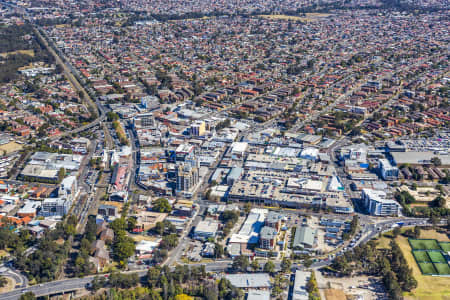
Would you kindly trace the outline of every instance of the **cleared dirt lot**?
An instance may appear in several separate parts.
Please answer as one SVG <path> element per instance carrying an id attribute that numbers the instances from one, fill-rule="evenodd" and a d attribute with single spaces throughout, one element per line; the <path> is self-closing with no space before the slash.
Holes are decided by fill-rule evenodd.
<path id="1" fill-rule="evenodd" d="M 0 155 L 2 155 L 5 151 L 5 154 L 7 154 L 21 150 L 23 148 L 22 145 L 19 144 L 15 142 L 9 142 L 9 143 L 1 145 L 0 148 Z"/>
<path id="2" fill-rule="evenodd" d="M 260 15 L 260 17 L 277 20 L 289 20 L 293 21 L 312 22 L 317 21 L 323 18 L 330 16 L 330 14 L 314 13 L 307 13 L 306 16 L 300 16 L 280 15 Z"/>
<path id="3" fill-rule="evenodd" d="M 362 296 L 366 300 L 373 300 L 388 299 L 384 292 L 384 288 L 379 278 L 364 276 L 346 277 L 342 278 L 332 277 L 325 277 L 320 272 L 316 272 L 317 280 L 322 299 L 331 300 L 341 300 L 343 294 L 348 297 L 353 298 L 351 297 Z"/>

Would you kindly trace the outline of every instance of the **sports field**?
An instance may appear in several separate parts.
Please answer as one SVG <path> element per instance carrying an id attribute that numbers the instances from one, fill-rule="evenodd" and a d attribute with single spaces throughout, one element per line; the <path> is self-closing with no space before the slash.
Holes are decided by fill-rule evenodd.
<path id="1" fill-rule="evenodd" d="M 439 244 L 443 251 L 448 252 L 450 252 L 450 242 L 439 242 Z"/>
<path id="2" fill-rule="evenodd" d="M 450 277 L 444 277 L 425 275 L 422 273 L 419 265 L 414 258 L 411 245 L 406 237 L 400 235 L 395 239 L 400 247 L 409 267 L 411 267 L 413 271 L 413 275 L 418 282 L 417 288 L 410 292 L 404 293 L 404 300 L 439 300 L 450 299 Z M 434 230 L 421 230 L 421 238 L 428 239 L 435 239 L 437 236 Z M 448 242 L 448 236 L 438 238 L 438 240 Z M 433 271 L 436 272 L 435 268 L 433 266 Z M 428 263 L 428 265 L 432 265 L 432 263 Z M 435 264 L 439 266 L 443 264 Z M 438 268 L 443 268 L 442 266 Z"/>
<path id="3" fill-rule="evenodd" d="M 413 253 L 414 256 L 418 263 L 419 262 L 431 262 L 431 261 L 426 251 L 418 250 L 413 251 Z"/>
<path id="4" fill-rule="evenodd" d="M 428 239 L 409 239 L 409 242 L 411 246 L 414 250 L 439 250 L 441 249 L 438 244 L 436 240 Z"/>
<path id="5" fill-rule="evenodd" d="M 450 268 L 448 264 L 446 263 L 437 263 L 433 265 L 436 269 L 439 275 L 450 275 Z"/>
<path id="6" fill-rule="evenodd" d="M 435 274 L 436 272 L 435 267 L 434 269 L 433 263 L 429 263 L 423 262 L 418 264 L 423 274 Z"/>
<path id="7" fill-rule="evenodd" d="M 444 257 L 441 253 L 440 251 L 427 251 L 430 258 L 433 263 L 446 263 L 446 259 Z"/>

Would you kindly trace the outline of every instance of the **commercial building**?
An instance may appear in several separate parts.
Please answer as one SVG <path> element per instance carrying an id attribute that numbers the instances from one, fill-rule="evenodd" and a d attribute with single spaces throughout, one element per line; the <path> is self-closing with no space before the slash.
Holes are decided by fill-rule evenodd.
<path id="1" fill-rule="evenodd" d="M 437 153 L 430 151 L 408 151 L 406 152 L 392 152 L 391 154 L 395 165 L 400 166 L 398 165 L 408 164 L 412 166 L 428 165 L 432 165 L 431 158 L 439 158 L 442 167 L 450 167 L 450 154 L 446 153 Z"/>
<path id="2" fill-rule="evenodd" d="M 196 167 L 192 167 L 191 165 L 187 164 L 182 164 L 177 166 L 176 183 L 176 190 L 179 191 L 190 191 L 195 188 L 199 181 L 199 177 L 198 168 Z"/>
<path id="3" fill-rule="evenodd" d="M 309 160 L 316 161 L 318 158 L 319 151 L 317 148 L 309 147 L 304 149 L 303 149 L 300 155 L 301 158 Z"/>
<path id="4" fill-rule="evenodd" d="M 367 210 L 370 215 L 381 216 L 395 216 L 399 214 L 400 209 L 400 205 L 395 201 L 391 199 L 386 199 L 387 194 L 383 191 L 374 190 L 366 188 L 362 190 L 362 199 Z"/>
<path id="5" fill-rule="evenodd" d="M 194 136 L 204 136 L 206 131 L 206 126 L 204 121 L 198 120 L 191 125 L 191 135 Z"/>
<path id="6" fill-rule="evenodd" d="M 141 114 L 134 117 L 133 120 L 133 125 L 135 129 L 146 128 L 152 127 L 155 126 L 155 120 L 153 114 L 149 113 L 144 113 L 146 114 Z"/>
<path id="7" fill-rule="evenodd" d="M 195 227 L 194 232 L 194 238 L 200 240 L 206 240 L 211 237 L 215 237 L 216 236 L 219 225 L 218 221 L 209 218 L 202 221 Z"/>
<path id="8" fill-rule="evenodd" d="M 130 178 L 130 174 L 128 165 L 124 164 L 116 164 L 114 168 L 110 183 L 110 190 L 111 194 L 110 196 L 110 200 L 115 201 L 127 201 L 128 193 L 128 185 Z"/>
<path id="9" fill-rule="evenodd" d="M 340 151 L 340 158 L 343 160 L 353 160 L 359 163 L 365 163 L 367 160 L 367 154 L 368 150 L 366 145 L 362 144 L 358 145 L 351 145 L 346 147 L 342 147 Z"/>
<path id="10" fill-rule="evenodd" d="M 113 205 L 109 205 L 101 204 L 98 209 L 98 213 L 97 214 L 102 216 L 109 217 L 115 217 L 118 213 L 118 209 L 117 207 Z"/>
<path id="11" fill-rule="evenodd" d="M 194 146 L 187 144 L 182 144 L 178 146 L 175 151 L 176 159 L 178 161 L 184 161 L 186 157 L 192 155 L 194 151 Z"/>
<path id="12" fill-rule="evenodd" d="M 279 231 L 281 227 L 281 222 L 284 218 L 285 217 L 281 214 L 274 211 L 270 211 L 267 216 L 265 221 L 265 225 L 277 229 L 275 230 Z"/>
<path id="13" fill-rule="evenodd" d="M 153 110 L 158 109 L 160 106 L 159 100 L 157 97 L 153 96 L 145 96 L 141 98 L 141 106 L 145 109 L 150 111 Z"/>
<path id="14" fill-rule="evenodd" d="M 58 191 L 58 195 L 60 198 L 64 198 L 70 201 L 74 200 L 78 191 L 77 182 L 76 176 L 69 176 L 65 178 L 64 178 L 61 183 Z"/>
<path id="15" fill-rule="evenodd" d="M 56 153 L 42 152 L 36 152 L 31 156 L 30 160 L 20 174 L 21 177 L 27 179 L 27 180 L 32 179 L 39 181 L 50 181 L 55 182 L 59 179 L 58 176 L 59 169 L 63 169 L 67 172 L 77 171 L 79 169 L 81 161 L 83 157 L 82 155 L 60 154 Z"/>
<path id="16" fill-rule="evenodd" d="M 386 159 L 380 159 L 379 162 L 379 166 L 381 177 L 385 180 L 395 180 L 398 178 L 399 170 L 397 167 L 392 166 L 388 160 Z"/>
<path id="17" fill-rule="evenodd" d="M 293 290 L 292 300 L 308 300 L 309 298 L 309 294 L 306 288 L 306 286 L 311 276 L 311 272 L 307 272 L 298 270 L 296 270 L 294 283 Z"/>
<path id="18" fill-rule="evenodd" d="M 270 291 L 266 290 L 249 290 L 247 296 L 247 300 L 270 300 Z"/>
<path id="19" fill-rule="evenodd" d="M 259 243 L 260 248 L 265 249 L 271 250 L 275 248 L 278 233 L 276 229 L 272 227 L 266 226 L 265 226 L 261 229 Z"/>
<path id="20" fill-rule="evenodd" d="M 270 278 L 269 274 L 265 273 L 246 273 L 242 274 L 228 274 L 224 277 L 235 287 L 245 289 L 269 289 L 271 286 Z"/>
<path id="21" fill-rule="evenodd" d="M 233 183 L 240 179 L 242 175 L 243 171 L 243 169 L 239 167 L 233 167 L 227 176 L 227 183 L 229 186 L 233 185 Z"/>
<path id="22" fill-rule="evenodd" d="M 294 248 L 313 248 L 315 245 L 316 230 L 313 229 L 307 226 L 298 226 L 296 229 L 294 238 L 293 247 Z"/>
<path id="23" fill-rule="evenodd" d="M 248 147 L 248 143 L 244 142 L 233 142 L 231 146 L 231 152 L 230 152 L 234 159 L 235 158 L 243 158 Z"/>
<path id="24" fill-rule="evenodd" d="M 45 217 L 54 216 L 62 216 L 66 215 L 69 211 L 72 204 L 72 202 L 66 199 L 60 198 L 48 198 L 48 199 L 43 200 L 41 209 L 40 214 Z"/>
<path id="25" fill-rule="evenodd" d="M 135 232 L 141 232 L 153 229 L 156 225 L 158 222 L 162 222 L 166 219 L 167 215 L 166 213 L 162 213 L 144 210 L 139 210 L 134 216 L 136 219 L 136 227 L 132 230 Z"/>
<path id="26" fill-rule="evenodd" d="M 37 211 L 41 206 L 41 202 L 37 201 L 26 201 L 24 206 L 17 211 L 17 216 L 22 217 L 28 217 L 33 218 L 36 216 L 37 212 Z"/>
<path id="27" fill-rule="evenodd" d="M 229 241 L 229 247 L 233 244 L 239 244 L 243 248 L 247 247 L 249 244 L 252 245 L 258 244 L 259 238 L 259 234 L 264 224 L 264 221 L 268 213 L 268 209 L 261 209 L 253 208 L 239 231 L 237 234 L 232 234 Z"/>

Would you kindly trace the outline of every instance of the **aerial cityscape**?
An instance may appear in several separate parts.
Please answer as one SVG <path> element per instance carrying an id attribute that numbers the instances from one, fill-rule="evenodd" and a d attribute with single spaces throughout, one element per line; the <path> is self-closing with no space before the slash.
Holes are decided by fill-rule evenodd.
<path id="1" fill-rule="evenodd" d="M 377 300 L 450 299 L 450 4 L 448 0 L 181 0 L 0 0 L 0 300 L 64 299 L 113 300 L 234 300 Z"/>

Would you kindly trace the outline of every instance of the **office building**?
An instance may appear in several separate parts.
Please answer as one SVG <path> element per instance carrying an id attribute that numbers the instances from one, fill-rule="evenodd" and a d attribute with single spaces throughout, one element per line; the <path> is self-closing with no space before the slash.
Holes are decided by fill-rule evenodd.
<path id="1" fill-rule="evenodd" d="M 395 180 L 398 178 L 399 170 L 397 167 L 392 166 L 390 162 L 386 159 L 380 159 L 379 162 L 379 166 L 381 177 L 385 180 Z"/>
<path id="2" fill-rule="evenodd" d="M 54 216 L 58 216 L 62 217 L 68 213 L 72 204 L 72 202 L 66 199 L 58 198 L 47 198 L 49 199 L 45 199 L 42 203 L 41 210 L 40 214 L 45 217 Z"/>
<path id="3" fill-rule="evenodd" d="M 192 136 L 204 136 L 206 131 L 206 126 L 204 121 L 198 120 L 194 122 L 191 127 L 191 132 Z"/>
<path id="4" fill-rule="evenodd" d="M 367 210 L 370 215 L 379 216 L 395 216 L 399 214 L 400 209 L 400 205 L 395 201 L 391 199 L 386 199 L 387 194 L 383 191 L 374 190 L 370 189 L 362 189 L 362 197 L 365 206 Z"/>
<path id="5" fill-rule="evenodd" d="M 277 231 L 274 227 L 264 226 L 261 230 L 260 234 L 259 247 L 263 249 L 267 249 L 271 250 L 275 248 L 277 237 Z"/>
<path id="6" fill-rule="evenodd" d="M 199 176 L 197 167 L 192 167 L 191 165 L 187 164 L 184 164 L 177 166 L 178 170 L 177 169 L 176 182 L 176 190 L 179 191 L 189 191 L 191 190 L 198 184 L 199 180 Z"/>

